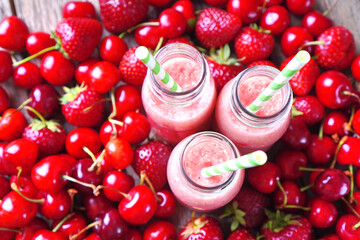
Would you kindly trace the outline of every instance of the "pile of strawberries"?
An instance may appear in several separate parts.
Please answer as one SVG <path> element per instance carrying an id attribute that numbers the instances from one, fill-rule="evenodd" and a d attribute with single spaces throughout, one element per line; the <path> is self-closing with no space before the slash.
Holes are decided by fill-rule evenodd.
<path id="1" fill-rule="evenodd" d="M 343 26 L 336 26 L 326 15 L 313 10 L 315 0 L 208 0 L 193 2 L 189 0 L 99 0 L 101 22 L 96 17 L 96 10 L 90 2 L 69 2 L 63 6 L 63 19 L 57 25 L 54 33 L 30 32 L 24 22 L 16 16 L 5 17 L 0 24 L 0 82 L 13 82 L 17 89 L 26 89 L 29 98 L 20 106 L 13 106 L 6 91 L 10 89 L 0 87 L 0 228 L 0 235 L 2 240 L 119 240 L 202 239 L 206 240 L 295 239 L 353 240 L 360 239 L 360 180 L 360 94 L 354 87 L 354 81 L 360 81 L 360 56 L 355 57 L 355 44 L 351 32 Z M 212 213 L 194 213 L 187 226 L 175 226 L 171 221 L 178 205 L 167 184 L 166 165 L 173 147 L 163 142 L 149 138 L 151 128 L 146 116 L 142 114 L 141 88 L 147 69 L 134 55 L 136 47 L 128 48 L 124 35 L 132 35 L 137 43 L 155 51 L 166 44 L 180 42 L 192 45 L 202 51 L 208 63 L 218 91 L 244 68 L 262 64 L 278 67 L 271 61 L 275 44 L 279 44 L 286 59 L 278 68 L 282 69 L 297 51 L 305 48 L 314 58 L 289 81 L 294 92 L 293 115 L 289 128 L 281 139 L 269 152 L 269 160 L 265 165 L 247 170 L 244 185 L 238 194 L 228 205 Z M 18 61 L 13 60 L 12 54 L 21 51 L 30 56 Z M 301 19 L 301 25 L 293 26 L 290 19 Z M 159 12 L 155 19 L 149 18 L 149 12 Z M 104 28 L 110 33 L 101 40 Z"/>

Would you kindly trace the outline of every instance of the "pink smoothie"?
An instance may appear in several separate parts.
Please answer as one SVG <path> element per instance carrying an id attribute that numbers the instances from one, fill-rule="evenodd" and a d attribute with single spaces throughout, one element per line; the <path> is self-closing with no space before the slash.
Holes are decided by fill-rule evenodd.
<path id="1" fill-rule="evenodd" d="M 168 182 L 172 191 L 180 203 L 189 208 L 197 210 L 206 211 L 212 210 L 220 207 L 231 201 L 241 188 L 244 176 L 244 170 L 239 170 L 233 173 L 228 173 L 216 176 L 210 178 L 202 176 L 200 172 L 202 168 L 214 165 L 239 156 L 239 153 L 235 146 L 230 141 L 220 134 L 212 132 L 201 132 L 185 139 L 178 144 L 174 149 L 169 159 L 167 171 Z"/>
<path id="2" fill-rule="evenodd" d="M 236 78 L 235 78 L 226 84 L 219 95 L 215 112 L 215 129 L 220 132 L 232 140 L 238 147 L 241 153 L 244 154 L 258 150 L 268 150 L 285 132 L 289 124 L 291 116 L 291 101 L 288 101 L 285 86 L 263 106 L 256 114 L 255 118 L 258 123 L 250 122 L 242 116 L 237 116 L 231 107 L 231 97 L 233 85 L 235 84 Z M 254 99 L 266 88 L 273 78 L 265 75 L 256 75 L 242 79 L 237 90 L 238 97 L 243 106 L 246 107 L 251 104 Z M 272 123 L 268 124 L 263 124 L 264 122 L 263 118 L 266 117 L 271 118 L 272 116 L 276 116 Z M 278 113 L 281 109 L 281 114 Z"/>
<path id="3" fill-rule="evenodd" d="M 203 70 L 199 63 L 190 58 L 183 55 L 179 55 L 166 60 L 162 65 L 165 69 L 185 91 L 200 91 L 197 96 L 180 104 L 175 104 L 159 98 L 155 93 L 151 84 L 151 77 L 149 71 L 145 79 L 142 90 L 142 100 L 146 113 L 155 135 L 168 142 L 174 145 L 186 137 L 197 132 L 209 129 L 211 125 L 211 121 L 216 101 L 216 91 L 214 82 L 206 64 L 202 88 L 199 88 Z M 164 88 L 166 87 L 161 83 Z"/>

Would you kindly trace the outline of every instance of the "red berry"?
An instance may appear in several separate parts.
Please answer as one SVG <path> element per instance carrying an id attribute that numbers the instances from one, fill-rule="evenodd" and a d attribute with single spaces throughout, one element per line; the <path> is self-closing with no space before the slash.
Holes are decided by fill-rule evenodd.
<path id="1" fill-rule="evenodd" d="M 92 153 L 97 153 L 101 148 L 101 143 L 100 138 L 97 132 L 93 129 L 83 127 L 85 128 L 77 128 L 70 131 L 66 137 L 65 146 L 67 152 L 72 156 L 76 158 L 85 158 L 90 156 L 84 151 L 84 147 L 88 148 Z"/>
<path id="2" fill-rule="evenodd" d="M 268 162 L 264 164 L 264 165 L 248 169 L 247 171 L 246 178 L 250 185 L 260 192 L 263 193 L 270 193 L 274 191 L 277 187 L 276 181 L 281 179 L 280 178 L 281 174 L 280 169 L 277 165 L 271 162 Z"/>
<path id="3" fill-rule="evenodd" d="M 192 219 L 188 222 L 186 226 L 182 227 L 178 235 L 178 239 L 181 240 L 204 239 L 215 239 L 222 240 L 224 239 L 222 230 L 218 221 L 214 218 L 209 216 L 203 215 L 193 219 Z"/>
<path id="4" fill-rule="evenodd" d="M 306 167 L 308 161 L 306 155 L 300 151 L 290 150 L 284 150 L 277 154 L 277 155 L 275 159 L 275 163 L 279 166 L 281 173 L 281 179 L 288 180 L 295 180 L 299 178 L 303 175 L 303 171 L 299 170 L 299 167 Z"/>
<path id="5" fill-rule="evenodd" d="M 27 122 L 23 114 L 19 111 L 15 109 L 11 108 L 10 108 L 5 111 L 4 111 L 2 116 L 0 119 L 0 140 L 3 141 L 11 141 L 21 137 L 23 131 L 27 125 Z"/>
<path id="6" fill-rule="evenodd" d="M 307 29 L 314 37 L 318 37 L 320 34 L 333 25 L 332 20 L 323 14 L 315 10 L 313 10 L 309 12 L 302 18 L 301 25 Z"/>
<path id="7" fill-rule="evenodd" d="M 327 136 L 320 136 L 316 134 L 311 134 L 310 140 L 309 144 L 305 150 L 310 162 L 313 164 L 318 165 L 329 163 L 332 159 L 335 153 L 335 149 L 336 149 L 334 140 L 331 138 Z"/>
<path id="8" fill-rule="evenodd" d="M 29 33 L 28 27 L 27 26 L 23 20 L 15 16 L 10 16 L 2 19 L 0 23 L 0 47 L 12 51 L 17 51 L 21 50 L 25 48 L 26 39 Z"/>
<path id="9" fill-rule="evenodd" d="M 158 220 L 158 221 L 153 222 L 146 227 L 144 231 L 143 239 L 146 240 L 169 239 L 176 239 L 177 237 L 177 232 L 175 226 L 171 222 L 162 220 Z"/>
<path id="10" fill-rule="evenodd" d="M 134 186 L 134 180 L 131 176 L 124 172 L 115 170 L 116 171 L 111 171 L 107 173 L 105 177 L 103 179 L 102 185 L 106 187 L 103 190 L 104 194 L 108 199 L 112 201 L 119 202 L 123 199 L 123 195 L 122 195 L 111 189 L 115 189 L 120 192 L 124 193 L 128 193 Z"/>
<path id="11" fill-rule="evenodd" d="M 12 61 L 10 54 L 8 52 L 2 51 L 0 49 L 0 83 L 3 82 L 4 82 L 8 79 L 9 79 L 12 74 L 13 70 Z"/>
<path id="12" fill-rule="evenodd" d="M 336 207 L 333 203 L 328 202 L 316 197 L 317 198 L 313 198 L 308 201 L 307 205 L 310 209 L 310 211 L 305 213 L 308 219 L 312 225 L 313 226 L 317 228 L 327 228 L 333 226 L 336 222 L 338 218 L 338 211 Z"/>
<path id="13" fill-rule="evenodd" d="M 260 21 L 260 26 L 265 29 L 270 31 L 273 35 L 281 35 L 290 24 L 290 15 L 286 8 L 283 8 L 285 7 L 278 5 L 274 5 L 276 6 L 269 7 L 262 15 Z"/>
<path id="14" fill-rule="evenodd" d="M 133 160 L 134 153 L 132 148 L 128 141 L 127 142 L 124 138 L 118 137 L 116 138 L 110 139 L 105 146 L 105 156 L 109 161 L 114 168 L 119 169 L 124 169 L 130 165 Z"/>
<path id="15" fill-rule="evenodd" d="M 117 87 L 115 90 L 115 95 L 116 115 L 116 119 L 121 120 L 123 119 L 124 115 L 128 112 L 135 111 L 139 111 L 141 108 L 142 104 L 141 95 L 140 91 L 136 88 L 132 86 L 128 85 L 124 85 Z"/>
<path id="16" fill-rule="evenodd" d="M 287 57 L 294 55 L 300 50 L 302 50 L 302 49 L 307 51 L 311 54 L 313 50 L 313 46 L 309 45 L 307 46 L 306 44 L 313 41 L 313 37 L 307 29 L 299 26 L 293 26 L 286 29 L 281 38 L 281 49 L 284 55 Z"/>
<path id="17" fill-rule="evenodd" d="M 290 123 L 288 127 L 288 128 L 284 134 L 281 139 L 283 143 L 284 143 L 289 147 L 293 149 L 298 150 L 304 149 L 309 145 L 310 141 L 310 132 L 308 128 L 303 121 L 296 119 L 291 119 Z"/>
<path id="18" fill-rule="evenodd" d="M 38 66 L 31 62 L 26 62 L 16 67 L 13 72 L 13 79 L 16 85 L 22 88 L 29 89 L 30 89 L 42 83 L 43 79 L 41 75 L 40 70 Z"/>
<path id="19" fill-rule="evenodd" d="M 46 84 L 42 84 L 34 87 L 29 94 L 29 98 L 31 98 L 31 102 L 27 105 L 35 110 L 46 119 L 49 119 L 54 117 L 58 112 L 60 108 L 59 95 L 55 89 L 51 86 Z M 27 113 L 33 118 L 37 117 L 33 112 L 27 109 Z"/>
<path id="20" fill-rule="evenodd" d="M 51 38 L 50 34 L 49 34 L 45 32 L 33 32 L 29 34 L 26 40 L 26 48 L 29 54 L 29 55 L 33 55 L 44 49 L 54 46 L 55 46 L 56 42 L 53 38 Z M 43 54 L 38 57 L 40 58 L 42 57 L 46 54 Z"/>
<path id="21" fill-rule="evenodd" d="M 147 68 L 135 55 L 135 53 L 136 47 L 132 47 L 125 52 L 119 66 L 121 75 L 122 76 L 122 80 L 127 83 L 136 86 L 141 86 L 143 82 L 147 72 Z"/>
<path id="22" fill-rule="evenodd" d="M 129 112 L 127 113 L 126 113 L 123 119 L 123 123 L 121 136 L 132 144 L 138 144 L 145 140 L 149 135 L 150 131 L 150 125 L 146 117 L 143 115 L 139 113 L 135 112 Z"/>
<path id="23" fill-rule="evenodd" d="M 89 71 L 89 78 L 87 82 L 88 86 L 92 88 L 97 92 L 102 94 L 106 93 L 119 82 L 121 78 L 119 70 L 116 66 L 109 62 L 105 61 L 99 61 L 92 66 Z"/>
<path id="24" fill-rule="evenodd" d="M 96 17 L 96 13 L 94 5 L 90 2 L 86 2 L 70 1 L 65 4 L 62 9 L 63 18 L 76 17 L 94 18 Z"/>
<path id="25" fill-rule="evenodd" d="M 171 38 L 180 36 L 184 33 L 186 26 L 186 20 L 183 14 L 179 12 L 172 8 L 168 8 L 161 12 L 159 16 L 159 29 L 164 37 Z"/>
<path id="26" fill-rule="evenodd" d="M 316 97 L 312 95 L 308 95 L 304 96 L 301 96 L 294 98 L 293 105 L 293 118 L 296 119 L 300 120 L 307 124 L 308 126 L 312 126 L 318 123 L 322 120 L 323 120 L 325 113 L 325 109 L 324 107 Z M 294 113 L 294 109 L 296 110 Z"/>
<path id="27" fill-rule="evenodd" d="M 326 169 L 320 173 L 316 178 L 315 183 L 315 191 L 318 196 L 322 199 L 326 201 L 334 201 L 339 199 L 349 193 L 350 189 L 350 181 L 348 178 L 341 170 L 337 169 Z"/>
<path id="28" fill-rule="evenodd" d="M 289 10 L 290 11 L 295 14 L 298 15 L 303 15 L 310 11 L 314 5 L 315 4 L 315 0 L 286 0 L 286 5 Z"/>
<path id="29" fill-rule="evenodd" d="M 115 35 L 110 35 L 106 37 L 100 42 L 99 51 L 100 57 L 105 61 L 111 62 L 113 64 L 117 66 L 118 66 L 123 56 L 127 50 L 128 48 L 127 43 L 121 38 Z"/>
<path id="30" fill-rule="evenodd" d="M 84 85 L 88 85 L 89 80 L 90 76 L 90 70 L 92 66 L 96 63 L 100 61 L 100 59 L 96 58 L 91 58 L 81 63 L 76 67 L 75 74 L 75 78 L 79 85 L 84 84 Z"/>
<path id="31" fill-rule="evenodd" d="M 5 110 L 9 108 L 10 104 L 10 100 L 8 95 L 4 89 L 0 85 L 0 113 L 4 112 Z"/>
<path id="32" fill-rule="evenodd" d="M 160 218 L 168 218 L 172 216 L 176 209 L 176 200 L 172 192 L 168 190 L 164 189 L 156 192 L 157 198 L 159 199 L 157 208 L 155 213 L 155 217 Z"/>
<path id="33" fill-rule="evenodd" d="M 262 11 L 263 1 L 261 0 L 255 0 L 251 1 L 243 0 L 229 0 L 227 4 L 227 11 L 239 17 L 244 25 L 248 25 L 251 23 L 255 23 L 261 17 Z"/>

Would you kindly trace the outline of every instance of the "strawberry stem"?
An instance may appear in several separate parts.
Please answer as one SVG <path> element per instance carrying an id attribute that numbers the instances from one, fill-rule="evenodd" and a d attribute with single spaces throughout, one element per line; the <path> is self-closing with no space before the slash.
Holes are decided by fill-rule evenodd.
<path id="1" fill-rule="evenodd" d="M 64 223 L 76 214 L 73 212 L 67 215 L 53 228 L 52 232 L 57 232 Z"/>
<path id="2" fill-rule="evenodd" d="M 96 221 L 92 223 L 91 223 L 84 228 L 82 229 L 77 233 L 73 235 L 71 235 L 69 236 L 69 240 L 74 240 L 82 234 L 88 230 L 94 227 L 95 226 L 99 225 L 103 222 L 101 220 L 97 220 L 99 221 Z"/>
<path id="3" fill-rule="evenodd" d="M 31 199 L 22 194 L 17 187 L 16 183 L 12 182 L 14 183 L 11 183 L 11 189 L 16 192 L 22 197 L 26 200 L 33 203 L 38 203 L 43 204 L 45 201 L 45 199 Z"/>
<path id="4" fill-rule="evenodd" d="M 58 50 L 59 48 L 58 44 L 53 46 L 49 47 L 42 50 L 37 53 L 34 54 L 17 62 L 14 63 L 13 66 L 16 67 L 35 58 L 47 52 L 54 50 Z"/>

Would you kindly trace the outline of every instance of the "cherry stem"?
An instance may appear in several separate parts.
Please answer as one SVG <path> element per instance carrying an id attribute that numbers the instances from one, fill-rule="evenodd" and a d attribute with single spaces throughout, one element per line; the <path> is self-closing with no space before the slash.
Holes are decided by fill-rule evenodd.
<path id="1" fill-rule="evenodd" d="M 338 144 L 337 148 L 335 152 L 334 158 L 330 166 L 330 169 L 334 168 L 335 166 L 338 153 L 341 147 L 347 139 L 347 138 L 346 134 L 344 137 L 342 137 Z"/>
<path id="2" fill-rule="evenodd" d="M 109 120 L 115 117 L 117 114 L 116 102 L 115 97 L 115 92 L 114 88 L 111 88 L 110 95 L 111 102 L 112 106 L 112 111 L 109 116 L 108 119 Z"/>
<path id="3" fill-rule="evenodd" d="M 14 183 L 11 183 L 11 189 L 16 192 L 22 197 L 26 200 L 30 202 L 43 204 L 45 201 L 45 199 L 31 199 L 22 194 L 17 187 L 16 183 L 12 182 Z"/>
<path id="4" fill-rule="evenodd" d="M 16 67 L 35 58 L 47 52 L 54 50 L 58 50 L 60 48 L 56 45 L 49 47 L 42 50 L 30 56 L 19 61 L 14 63 L 13 66 Z"/>
<path id="5" fill-rule="evenodd" d="M 353 199 L 354 187 L 354 178 L 353 169 L 353 165 L 350 164 L 349 166 L 349 170 L 350 182 L 351 183 L 350 186 L 350 203 L 353 203 Z"/>
<path id="6" fill-rule="evenodd" d="M 17 167 L 18 172 L 17 175 L 17 183 L 20 188 L 21 189 L 25 188 L 21 185 L 20 181 L 20 177 L 22 172 L 22 167 L 18 166 L 20 167 Z"/>
<path id="7" fill-rule="evenodd" d="M 64 223 L 76 214 L 73 212 L 69 214 L 64 217 L 52 230 L 52 232 L 57 232 Z"/>
<path id="8" fill-rule="evenodd" d="M 127 200 L 131 200 L 131 199 L 130 195 L 120 191 L 119 190 L 108 186 L 100 185 L 96 187 L 98 188 L 98 190 L 105 188 L 108 189 L 112 190 L 122 195 L 123 197 L 129 199 Z"/>
<path id="9" fill-rule="evenodd" d="M 73 235 L 71 235 L 69 236 L 69 240 L 74 240 L 82 234 L 88 230 L 94 227 L 95 226 L 100 225 L 102 223 L 101 220 L 97 220 L 99 221 L 96 221 L 86 226 L 86 227 L 82 229 L 77 233 Z"/>
<path id="10" fill-rule="evenodd" d="M 311 184 L 310 184 L 301 188 L 300 189 L 301 192 L 307 191 L 309 189 L 314 186 L 314 183 L 313 183 Z"/>
<path id="11" fill-rule="evenodd" d="M 126 30 L 125 33 L 130 33 L 136 29 L 140 27 L 147 26 L 158 26 L 161 24 L 158 22 L 144 22 L 139 24 L 138 24 Z M 124 35 L 126 34 L 122 33 L 119 36 L 119 37 Z"/>
<path id="12" fill-rule="evenodd" d="M 353 229 L 356 230 L 360 227 L 360 220 L 358 223 L 353 226 Z"/>
<path id="13" fill-rule="evenodd" d="M 284 197 L 283 202 L 279 207 L 279 208 L 283 209 L 281 208 L 286 208 L 287 202 L 287 196 L 286 192 L 281 184 L 279 180 L 276 180 L 277 185 L 283 194 Z"/>
<path id="14" fill-rule="evenodd" d="M 293 208 L 300 209 L 305 211 L 309 211 L 312 209 L 309 207 L 305 207 L 297 205 L 287 205 L 283 207 L 286 208 Z"/>
<path id="15" fill-rule="evenodd" d="M 32 101 L 32 98 L 29 98 L 25 100 L 17 109 L 17 110 L 21 110 L 23 108 Z"/>
<path id="16" fill-rule="evenodd" d="M 72 212 L 74 208 L 74 196 L 79 192 L 75 189 L 70 188 L 70 189 L 67 190 L 68 193 L 71 199 L 71 208 L 70 212 Z"/>
<path id="17" fill-rule="evenodd" d="M 40 119 L 42 123 L 46 126 L 46 120 L 38 111 L 33 108 L 29 106 L 25 106 L 24 108 L 32 112 Z"/>
<path id="18" fill-rule="evenodd" d="M 155 197 L 158 203 L 159 201 L 160 203 L 160 200 L 157 195 L 155 190 L 150 180 L 146 174 L 146 172 L 145 171 L 141 171 L 140 176 L 140 184 L 142 185 L 144 181 L 145 179 L 145 181 L 149 186 L 151 190 L 155 196 Z"/>
<path id="19" fill-rule="evenodd" d="M 154 54 L 160 49 L 164 41 L 164 37 L 161 37 L 159 40 L 159 41 L 153 53 Z"/>
<path id="20" fill-rule="evenodd" d="M 324 169 L 313 168 L 299 167 L 298 166 L 298 170 L 303 171 L 324 171 Z"/>
<path id="21" fill-rule="evenodd" d="M 79 181 L 79 180 L 74 178 L 67 175 L 62 175 L 62 178 L 68 180 L 68 181 L 76 183 L 85 187 L 89 187 L 89 188 L 93 189 L 93 194 L 96 196 L 100 195 L 99 194 L 99 189 L 93 184 L 91 184 Z"/>
<path id="22" fill-rule="evenodd" d="M 324 45 L 325 43 L 325 41 L 309 41 L 311 42 L 307 42 L 303 44 L 303 45 L 298 48 L 299 51 L 308 46 L 317 45 Z"/>
<path id="23" fill-rule="evenodd" d="M 22 231 L 18 229 L 4 228 L 0 228 L 0 231 L 4 231 L 13 232 L 21 234 L 24 233 Z"/>
<path id="24" fill-rule="evenodd" d="M 322 122 L 319 129 L 319 135 L 318 133 L 319 139 L 321 139 L 322 141 L 323 137 L 323 122 Z"/>
<path id="25" fill-rule="evenodd" d="M 348 91 L 342 91 L 343 94 L 349 96 L 356 98 L 356 99 L 360 104 L 360 97 L 356 94 L 352 92 Z"/>
<path id="26" fill-rule="evenodd" d="M 351 131 L 351 128 L 353 120 L 355 113 L 355 107 L 353 106 L 351 110 L 351 114 L 349 120 L 347 124 L 343 124 L 345 125 L 343 126 L 345 131 Z"/>
<path id="27" fill-rule="evenodd" d="M 109 98 L 104 98 L 94 103 L 90 106 L 89 106 L 82 110 L 85 114 L 86 113 L 88 112 L 94 107 L 98 104 L 103 103 L 101 102 L 106 102 L 110 100 Z"/>
<path id="28" fill-rule="evenodd" d="M 123 126 L 123 122 L 115 119 L 109 119 L 110 122 L 116 125 L 118 125 L 122 127 Z"/>
<path id="29" fill-rule="evenodd" d="M 86 147 L 83 147 L 83 151 L 87 153 L 93 161 L 94 163 L 96 161 L 96 157 L 95 156 L 88 147 L 84 146 Z"/>
<path id="30" fill-rule="evenodd" d="M 336 4 L 337 4 L 338 0 L 335 0 L 335 3 L 334 1 L 330 7 L 329 6 L 327 10 L 322 13 L 324 16 L 328 16 L 326 15 L 333 9 Z"/>
<path id="31" fill-rule="evenodd" d="M 103 160 L 105 154 L 105 150 L 103 150 L 100 155 L 99 155 L 96 159 L 94 155 L 93 163 L 88 169 L 88 171 L 92 171 L 91 172 L 95 170 L 95 167 L 98 167 L 98 169 L 101 169 L 101 163 Z"/>
<path id="32" fill-rule="evenodd" d="M 357 212 L 349 202 L 350 201 L 348 201 L 343 197 L 341 198 L 349 208 L 356 216 L 360 218 L 360 216 L 358 212 Z"/>

